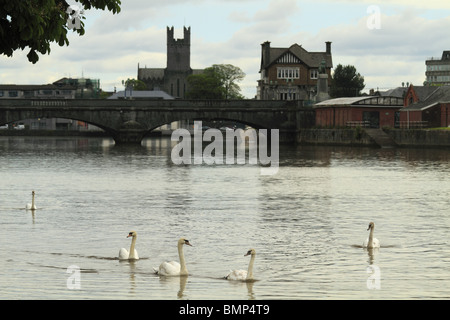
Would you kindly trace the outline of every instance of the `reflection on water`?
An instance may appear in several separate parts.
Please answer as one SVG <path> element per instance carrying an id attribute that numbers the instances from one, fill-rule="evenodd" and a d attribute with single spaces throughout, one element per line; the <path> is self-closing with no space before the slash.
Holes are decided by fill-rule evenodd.
<path id="1" fill-rule="evenodd" d="M 386 149 L 340 147 L 280 146 L 280 168 L 275 176 L 261 176 L 258 165 L 174 165 L 169 157 L 174 143 L 167 138 L 151 138 L 144 140 L 141 146 L 116 146 L 111 139 L 91 138 L 0 137 L 0 223 L 4 231 L 0 236 L 0 299 L 308 299 L 366 299 L 447 298 L 450 293 L 450 251 L 448 243 L 450 195 L 450 154 L 448 150 Z M 179 260 L 173 244 L 181 236 L 191 240 L 196 245 L 185 253 L 190 276 L 186 277 L 160 277 L 152 271 L 163 260 Z M 254 267 L 255 282 L 228 281 L 223 279 L 230 269 L 247 267 L 248 259 L 241 254 L 254 247 L 258 252 Z M 123 235 L 135 229 L 140 234 L 136 247 L 140 256 L 140 261 L 119 261 L 117 255 L 119 248 L 131 245 Z M 370 220 L 377 224 L 376 235 L 382 248 L 371 250 L 362 248 Z M 31 190 L 35 190 L 38 210 L 26 211 L 24 205 L 30 201 Z"/>

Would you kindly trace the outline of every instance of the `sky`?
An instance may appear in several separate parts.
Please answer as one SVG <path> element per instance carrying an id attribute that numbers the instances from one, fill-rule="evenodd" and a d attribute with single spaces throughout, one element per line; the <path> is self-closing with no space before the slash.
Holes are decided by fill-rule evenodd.
<path id="1" fill-rule="evenodd" d="M 313 1 L 299 0 L 122 0 L 121 12 L 117 14 L 100 10 L 85 11 L 85 34 L 81 36 L 69 31 L 69 46 L 60 47 L 52 43 L 50 55 L 41 56 L 36 64 L 29 63 L 26 56 L 28 50 L 16 51 L 12 57 L 0 56 L 0 84 L 44 84 L 51 83 L 63 77 L 80 77 L 100 79 L 102 89 L 108 91 L 123 89 L 122 80 L 137 78 L 138 63 L 141 67 L 166 68 L 166 28 L 174 26 L 176 38 L 183 38 L 183 26 L 191 27 L 191 68 L 202 69 L 217 64 L 232 64 L 242 69 L 246 75 L 240 85 L 242 94 L 247 98 L 255 98 L 257 82 L 260 78 L 261 43 L 270 41 L 272 47 L 289 47 L 295 43 L 312 52 L 325 51 L 325 41 L 331 41 L 333 65 L 353 65 L 365 80 L 365 92 L 371 89 L 386 90 L 407 84 L 422 85 L 425 79 L 425 60 L 431 57 L 441 57 L 443 50 L 450 50 L 450 2 L 446 0 L 317 0 Z M 70 4 L 77 4 L 76 0 L 66 0 Z"/>

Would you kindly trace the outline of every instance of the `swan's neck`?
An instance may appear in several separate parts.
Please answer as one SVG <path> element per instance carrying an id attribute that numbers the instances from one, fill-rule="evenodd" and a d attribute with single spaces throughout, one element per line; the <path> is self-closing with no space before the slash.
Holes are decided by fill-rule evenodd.
<path id="1" fill-rule="evenodd" d="M 137 258 L 135 256 L 135 245 L 137 236 L 135 234 L 132 238 L 132 240 L 129 253 L 129 259 L 133 259 Z"/>
<path id="2" fill-rule="evenodd" d="M 32 194 L 32 198 L 31 209 L 35 209 L 35 194 Z"/>
<path id="3" fill-rule="evenodd" d="M 253 279 L 253 268 L 255 257 L 254 253 L 253 255 L 252 253 L 248 268 L 247 277 L 246 279 L 249 280 Z"/>
<path id="4" fill-rule="evenodd" d="M 181 268 L 180 271 L 180 275 L 188 275 L 188 271 L 186 267 L 186 264 L 183 249 L 183 244 L 181 243 L 179 244 L 178 245 L 178 251 L 180 263 Z"/>
<path id="5" fill-rule="evenodd" d="M 373 237 L 374 227 L 371 227 L 369 235 L 368 243 L 368 247 L 373 247 Z"/>

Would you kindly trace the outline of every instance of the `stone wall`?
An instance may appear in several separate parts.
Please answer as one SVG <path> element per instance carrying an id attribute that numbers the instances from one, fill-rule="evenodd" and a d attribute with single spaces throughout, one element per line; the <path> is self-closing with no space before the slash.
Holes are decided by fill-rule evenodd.
<path id="1" fill-rule="evenodd" d="M 297 136 L 297 143 L 302 144 L 332 145 L 362 146 L 374 146 L 376 145 L 369 136 L 365 133 L 363 129 L 359 128 L 354 128 L 350 129 L 302 129 L 298 131 Z"/>
<path id="2" fill-rule="evenodd" d="M 384 129 L 388 134 L 399 146 L 408 147 L 450 147 L 450 130 L 443 130 L 409 129 L 411 130 L 406 129 L 402 130 L 394 129 Z"/>
<path id="3" fill-rule="evenodd" d="M 297 144 L 337 145 L 358 146 L 378 146 L 362 128 L 347 129 L 302 129 L 297 132 Z M 390 129 L 383 130 L 395 141 L 398 146 L 403 147 L 413 147 L 428 148 L 439 147 L 450 148 L 450 130 L 412 130 Z"/>

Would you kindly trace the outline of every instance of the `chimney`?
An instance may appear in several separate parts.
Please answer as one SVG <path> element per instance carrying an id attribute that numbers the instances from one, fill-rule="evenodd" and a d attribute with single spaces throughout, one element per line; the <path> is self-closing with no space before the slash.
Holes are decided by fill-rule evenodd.
<path id="1" fill-rule="evenodd" d="M 261 64 L 261 68 L 264 68 L 270 61 L 270 43 L 271 42 L 267 41 L 262 44 L 261 43 L 262 49 L 262 55 Z"/>
<path id="2" fill-rule="evenodd" d="M 328 41 L 326 43 L 326 52 L 327 54 L 331 54 L 331 43 L 332 42 Z"/>

